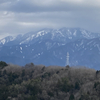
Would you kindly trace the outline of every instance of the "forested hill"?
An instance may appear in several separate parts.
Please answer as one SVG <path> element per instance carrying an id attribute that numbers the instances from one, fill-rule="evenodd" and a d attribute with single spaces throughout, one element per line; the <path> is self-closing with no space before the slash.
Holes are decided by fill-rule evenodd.
<path id="1" fill-rule="evenodd" d="M 18 66 L 16 65 L 6 64 L 6 63 L 1 61 L 0 64 L 0 100 L 99 100 L 100 98 L 100 76 L 99 71 L 92 69 L 76 67 L 68 67 L 70 66 L 65 67 L 53 66 L 46 67 L 42 65 L 35 65 L 32 63 L 28 64 L 23 67 Z"/>

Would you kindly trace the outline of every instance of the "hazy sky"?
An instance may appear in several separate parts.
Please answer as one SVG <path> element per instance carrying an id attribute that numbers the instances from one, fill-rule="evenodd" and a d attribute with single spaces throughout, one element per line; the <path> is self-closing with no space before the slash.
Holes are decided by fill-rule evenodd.
<path id="1" fill-rule="evenodd" d="M 86 29 L 93 32 L 99 32 L 100 34 L 100 0 L 0 0 L 0 38 L 1 38 L 7 35 L 14 35 L 26 33 L 31 31 L 35 31 L 42 28 L 52 28 L 71 27 L 78 27 Z"/>

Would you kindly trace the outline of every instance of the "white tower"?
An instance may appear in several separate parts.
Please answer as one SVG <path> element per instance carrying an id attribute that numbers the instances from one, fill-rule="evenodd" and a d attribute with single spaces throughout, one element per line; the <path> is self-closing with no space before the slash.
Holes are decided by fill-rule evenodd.
<path id="1" fill-rule="evenodd" d="M 67 52 L 67 56 L 66 65 L 69 65 L 69 52 Z"/>

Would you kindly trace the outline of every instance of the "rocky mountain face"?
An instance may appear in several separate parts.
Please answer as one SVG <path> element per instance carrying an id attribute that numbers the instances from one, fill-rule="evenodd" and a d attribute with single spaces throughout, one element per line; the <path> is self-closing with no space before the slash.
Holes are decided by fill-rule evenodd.
<path id="1" fill-rule="evenodd" d="M 15 37 L 9 36 L 4 38 L 0 40 L 0 60 L 6 61 L 8 63 L 12 63 L 24 66 L 27 63 L 33 62 L 35 64 L 43 64 L 47 66 L 52 65 L 66 66 L 66 58 L 67 52 L 69 52 L 70 58 L 69 57 L 70 66 L 84 66 L 92 68 L 99 69 L 100 61 L 99 62 L 100 56 L 100 34 L 98 33 L 93 33 L 83 29 L 77 28 L 62 28 L 60 29 L 43 29 L 36 32 L 30 32 L 23 35 L 19 35 Z"/>

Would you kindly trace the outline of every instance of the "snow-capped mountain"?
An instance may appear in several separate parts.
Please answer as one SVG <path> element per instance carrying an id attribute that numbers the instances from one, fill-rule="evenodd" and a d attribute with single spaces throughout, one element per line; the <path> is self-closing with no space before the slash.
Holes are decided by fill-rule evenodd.
<path id="1" fill-rule="evenodd" d="M 70 66 L 76 66 L 80 65 L 81 66 L 85 66 L 97 69 L 99 69 L 100 61 L 99 63 L 100 55 L 100 34 L 98 33 L 94 33 L 87 31 L 83 29 L 77 28 L 62 28 L 60 29 L 43 29 L 39 31 L 35 32 L 30 32 L 23 35 L 19 35 L 15 37 L 10 36 L 0 40 L 0 47 L 1 45 L 0 52 L 0 59 L 9 63 L 12 63 L 20 65 L 24 65 L 27 63 L 34 62 L 32 63 L 39 64 L 43 64 L 47 66 L 52 65 L 56 65 L 65 66 L 66 62 L 66 56 L 68 51 L 70 55 Z"/>
<path id="2" fill-rule="evenodd" d="M 40 30 L 36 32 L 30 32 L 23 35 L 19 35 L 15 37 L 9 36 L 5 38 L 0 40 L 0 45 L 4 45 L 8 44 L 6 45 L 10 44 L 8 45 L 17 44 L 32 44 L 38 41 L 41 41 L 49 39 L 50 40 L 57 41 L 61 42 L 66 43 L 79 39 L 83 38 L 90 39 L 98 37 L 100 37 L 100 34 L 98 33 L 93 33 L 83 29 L 77 28 L 69 28 L 53 29 L 49 29 L 45 28 L 45 29 Z"/>

